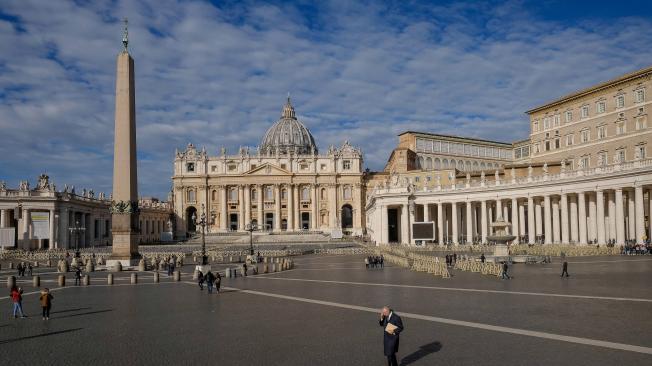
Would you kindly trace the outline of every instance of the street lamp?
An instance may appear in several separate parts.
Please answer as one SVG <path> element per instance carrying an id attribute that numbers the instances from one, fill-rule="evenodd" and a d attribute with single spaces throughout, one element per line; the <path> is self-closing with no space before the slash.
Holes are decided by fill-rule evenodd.
<path id="1" fill-rule="evenodd" d="M 205 242 L 205 228 L 207 224 L 206 220 L 206 216 L 204 206 L 204 204 L 202 204 L 202 212 L 199 220 L 198 221 L 195 213 L 193 213 L 192 218 L 193 222 L 197 225 L 201 226 L 202 228 L 202 247 L 201 252 L 202 260 L 201 265 L 204 266 L 208 264 L 207 261 L 206 249 Z"/>
<path id="2" fill-rule="evenodd" d="M 253 244 L 252 239 L 252 232 L 258 230 L 258 228 L 257 224 L 251 223 L 245 225 L 245 230 L 249 232 L 250 234 L 250 255 L 253 256 L 254 254 Z"/>
<path id="3" fill-rule="evenodd" d="M 79 221 L 76 221 L 74 227 L 70 227 L 68 228 L 71 234 L 71 237 L 73 234 L 75 238 L 76 248 L 75 257 L 78 258 L 80 257 L 79 246 L 79 235 L 81 232 L 85 232 L 86 228 L 85 227 L 81 227 Z"/>

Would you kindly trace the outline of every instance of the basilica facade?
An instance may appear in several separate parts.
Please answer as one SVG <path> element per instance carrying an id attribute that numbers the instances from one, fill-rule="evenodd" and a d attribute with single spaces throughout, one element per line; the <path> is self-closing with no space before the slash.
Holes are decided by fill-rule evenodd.
<path id="1" fill-rule="evenodd" d="M 197 230 L 197 220 L 203 213 L 206 217 L 207 231 L 212 233 L 244 231 L 250 229 L 272 233 L 289 232 L 304 232 L 343 233 L 358 235 L 363 233 L 364 182 L 363 159 L 362 152 L 345 141 L 340 147 L 330 146 L 326 152 L 320 151 L 310 131 L 296 116 L 289 97 L 279 118 L 265 133 L 259 146 L 255 148 L 242 147 L 236 154 L 229 154 L 223 148 L 217 156 L 211 156 L 204 148 L 198 149 L 191 143 L 184 150 L 176 152 L 173 178 L 174 208 L 176 216 L 175 235 L 181 238 Z"/>

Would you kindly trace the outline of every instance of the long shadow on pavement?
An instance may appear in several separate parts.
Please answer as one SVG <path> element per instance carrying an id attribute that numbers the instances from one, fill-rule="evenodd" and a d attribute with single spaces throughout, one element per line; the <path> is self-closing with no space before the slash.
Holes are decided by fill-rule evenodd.
<path id="1" fill-rule="evenodd" d="M 0 341 L 0 344 L 5 344 L 20 341 L 25 340 L 42 337 L 53 335 L 61 334 L 65 333 L 78 331 L 84 329 L 82 328 L 72 328 L 72 329 L 50 332 L 36 335 L 28 336 L 5 340 Z"/>
<path id="2" fill-rule="evenodd" d="M 409 365 L 433 353 L 437 352 L 442 349 L 442 344 L 437 341 L 419 347 L 419 350 L 410 354 L 406 356 L 401 359 L 400 366 L 404 366 Z"/>
<path id="3" fill-rule="evenodd" d="M 73 317 L 87 315 L 102 313 L 114 311 L 116 309 L 106 309 L 104 310 L 100 310 L 82 313 L 65 315 L 63 316 L 56 317 L 56 319 L 60 319 Z"/>
<path id="4" fill-rule="evenodd" d="M 51 311 L 51 314 L 57 314 L 61 313 L 78 311 L 92 309 L 89 307 L 83 307 L 85 308 L 81 308 L 67 309 L 55 311 Z"/>

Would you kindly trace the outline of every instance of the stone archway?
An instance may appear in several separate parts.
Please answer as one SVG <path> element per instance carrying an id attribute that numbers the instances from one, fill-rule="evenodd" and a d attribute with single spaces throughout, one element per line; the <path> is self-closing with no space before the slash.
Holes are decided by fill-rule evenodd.
<path id="1" fill-rule="evenodd" d="M 342 229 L 351 229 L 353 226 L 353 210 L 351 205 L 347 204 L 346 204 L 342 206 L 341 211 L 341 221 Z"/>
<path id="2" fill-rule="evenodd" d="M 196 231 L 196 227 L 195 223 L 192 218 L 193 215 L 197 216 L 197 209 L 193 206 L 189 206 L 186 210 L 186 214 L 187 232 L 194 232 Z"/>

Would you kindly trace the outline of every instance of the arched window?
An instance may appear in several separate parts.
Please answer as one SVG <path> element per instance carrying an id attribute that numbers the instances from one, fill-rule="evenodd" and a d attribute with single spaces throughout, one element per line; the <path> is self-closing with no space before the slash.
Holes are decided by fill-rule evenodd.
<path id="1" fill-rule="evenodd" d="M 286 189 L 282 189 L 281 192 L 281 199 L 283 200 L 287 200 L 287 191 Z"/>
<path id="2" fill-rule="evenodd" d="M 189 202 L 195 202 L 196 198 L 195 196 L 195 192 L 192 188 L 191 190 L 188 190 L 187 194 L 187 198 Z"/>
<path id="3" fill-rule="evenodd" d="M 426 169 L 428 170 L 432 170 L 432 158 L 430 157 L 429 156 L 426 160 Z"/>
<path id="4" fill-rule="evenodd" d="M 321 189 L 320 198 L 322 200 L 327 200 L 327 193 L 325 188 L 323 188 Z"/>
<path id="5" fill-rule="evenodd" d="M 252 201 L 257 200 L 257 191 L 256 189 L 252 189 L 251 194 L 251 199 Z"/>
<path id="6" fill-rule="evenodd" d="M 418 167 L 416 168 L 420 169 L 424 169 L 424 159 L 421 155 L 418 159 Z"/>
<path id="7" fill-rule="evenodd" d="M 301 200 L 305 201 L 309 201 L 310 197 L 310 189 L 307 187 L 303 187 L 301 191 Z"/>
<path id="8" fill-rule="evenodd" d="M 344 189 L 343 194 L 343 198 L 346 200 L 350 200 L 351 198 L 351 187 L 349 186 L 345 186 Z"/>
<path id="9" fill-rule="evenodd" d="M 473 164 L 473 170 L 475 171 L 479 170 L 479 166 L 477 161 L 474 161 Z"/>
<path id="10" fill-rule="evenodd" d="M 443 159 L 442 162 L 442 169 L 448 169 L 449 167 L 449 163 L 447 159 Z"/>
<path id="11" fill-rule="evenodd" d="M 211 199 L 214 201 L 218 200 L 217 199 L 217 191 L 215 190 L 213 190 L 211 195 Z"/>
<path id="12" fill-rule="evenodd" d="M 464 170 L 468 172 L 471 171 L 472 167 L 471 169 L 471 163 L 470 161 L 466 161 L 465 164 L 465 168 Z"/>
<path id="13" fill-rule="evenodd" d="M 347 204 L 343 206 L 342 205 L 341 213 L 341 217 L 342 219 L 341 224 L 343 229 L 353 228 L 353 211 L 351 206 Z"/>
<path id="14" fill-rule="evenodd" d="M 267 186 L 265 189 L 265 199 L 269 201 L 271 201 L 274 199 L 273 194 L 273 189 L 271 186 Z"/>
<path id="15" fill-rule="evenodd" d="M 435 158 L 434 161 L 434 169 L 436 170 L 440 170 L 441 168 L 441 162 L 439 158 Z"/>

